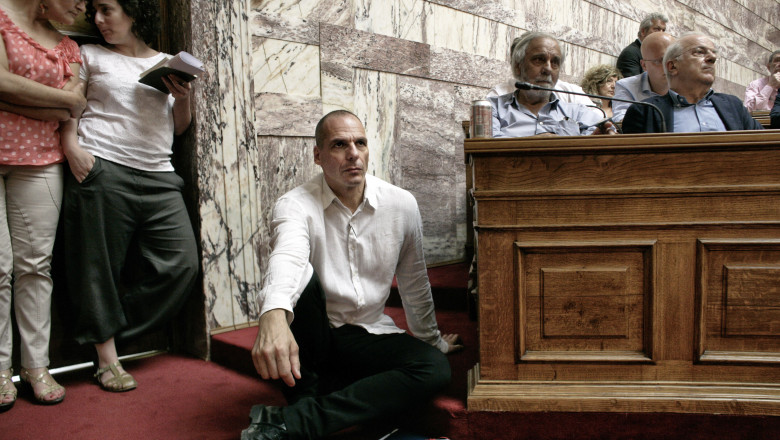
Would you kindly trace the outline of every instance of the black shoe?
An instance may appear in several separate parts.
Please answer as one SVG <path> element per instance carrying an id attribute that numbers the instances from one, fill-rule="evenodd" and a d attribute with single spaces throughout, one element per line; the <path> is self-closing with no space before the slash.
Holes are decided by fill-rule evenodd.
<path id="1" fill-rule="evenodd" d="M 261 405 L 254 405 L 251 410 L 250 415 L 251 422 L 249 427 L 241 432 L 241 440 L 289 440 L 289 438 L 282 413 L 281 408 L 277 407 Z"/>

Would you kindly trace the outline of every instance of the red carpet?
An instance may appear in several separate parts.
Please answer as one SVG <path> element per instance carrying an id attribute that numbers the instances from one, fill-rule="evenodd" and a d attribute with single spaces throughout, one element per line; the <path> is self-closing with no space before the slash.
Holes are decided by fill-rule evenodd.
<path id="1" fill-rule="evenodd" d="M 249 423 L 248 412 L 254 403 L 282 404 L 285 400 L 276 389 L 263 382 L 210 362 L 173 355 L 160 356 L 123 363 L 140 384 L 136 390 L 119 394 L 102 391 L 91 377 L 92 371 L 85 370 L 56 376 L 67 391 L 66 399 L 59 405 L 43 406 L 32 403 L 32 396 L 29 392 L 21 394 L 13 408 L 0 415 L 0 440 L 33 440 L 66 439 L 92 440 L 169 439 L 238 439 L 241 431 Z"/>

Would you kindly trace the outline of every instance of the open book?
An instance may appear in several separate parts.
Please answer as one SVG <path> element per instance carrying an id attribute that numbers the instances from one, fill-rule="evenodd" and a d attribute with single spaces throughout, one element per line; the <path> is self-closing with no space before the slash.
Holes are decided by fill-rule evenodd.
<path id="1" fill-rule="evenodd" d="M 164 59 L 149 69 L 140 74 L 139 82 L 155 88 L 168 95 L 169 91 L 163 82 L 161 77 L 166 77 L 170 74 L 175 74 L 183 80 L 189 82 L 195 79 L 204 72 L 204 67 L 202 62 L 189 53 L 183 51 L 170 58 Z"/>

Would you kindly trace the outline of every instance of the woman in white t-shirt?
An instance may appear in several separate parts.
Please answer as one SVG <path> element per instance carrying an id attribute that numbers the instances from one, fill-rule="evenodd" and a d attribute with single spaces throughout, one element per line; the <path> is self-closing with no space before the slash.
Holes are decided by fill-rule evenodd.
<path id="1" fill-rule="evenodd" d="M 183 181 L 174 171 L 170 159 L 174 134 L 184 133 L 191 121 L 189 84 L 172 75 L 164 79 L 169 95 L 138 82 L 139 74 L 168 56 L 151 48 L 147 42 L 155 41 L 159 28 L 159 4 L 157 0 L 91 0 L 87 9 L 88 20 L 94 22 L 106 43 L 99 45 L 83 45 L 81 50 L 83 62 L 80 77 L 86 85 L 87 105 L 78 123 L 78 136 L 62 140 L 71 172 L 66 177 L 64 203 L 64 229 L 65 245 L 71 256 L 67 262 L 68 290 L 74 305 L 74 329 L 77 341 L 82 344 L 94 344 L 97 354 L 96 380 L 104 390 L 118 392 L 136 388 L 136 381 L 119 363 L 115 341 L 132 338 L 162 325 L 178 312 L 192 289 L 198 272 L 197 246 L 181 192 Z M 125 262 L 128 254 L 137 256 L 137 265 L 131 268 L 135 276 L 129 277 Z"/>

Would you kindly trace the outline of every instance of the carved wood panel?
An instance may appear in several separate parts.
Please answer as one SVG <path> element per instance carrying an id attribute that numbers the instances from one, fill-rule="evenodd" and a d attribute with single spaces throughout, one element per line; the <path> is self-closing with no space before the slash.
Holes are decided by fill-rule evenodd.
<path id="1" fill-rule="evenodd" d="M 652 294 L 652 242 L 639 244 L 604 241 L 584 243 L 567 242 L 531 243 L 515 243 L 518 266 L 518 320 L 521 324 L 518 337 L 518 361 L 563 361 L 586 360 L 613 361 L 651 361 L 651 351 L 646 342 L 650 333 Z"/>
<path id="2" fill-rule="evenodd" d="M 698 360 L 702 362 L 780 362 L 780 241 L 771 239 L 755 240 L 700 240 L 698 245 L 699 273 L 698 298 L 699 312 Z"/>

